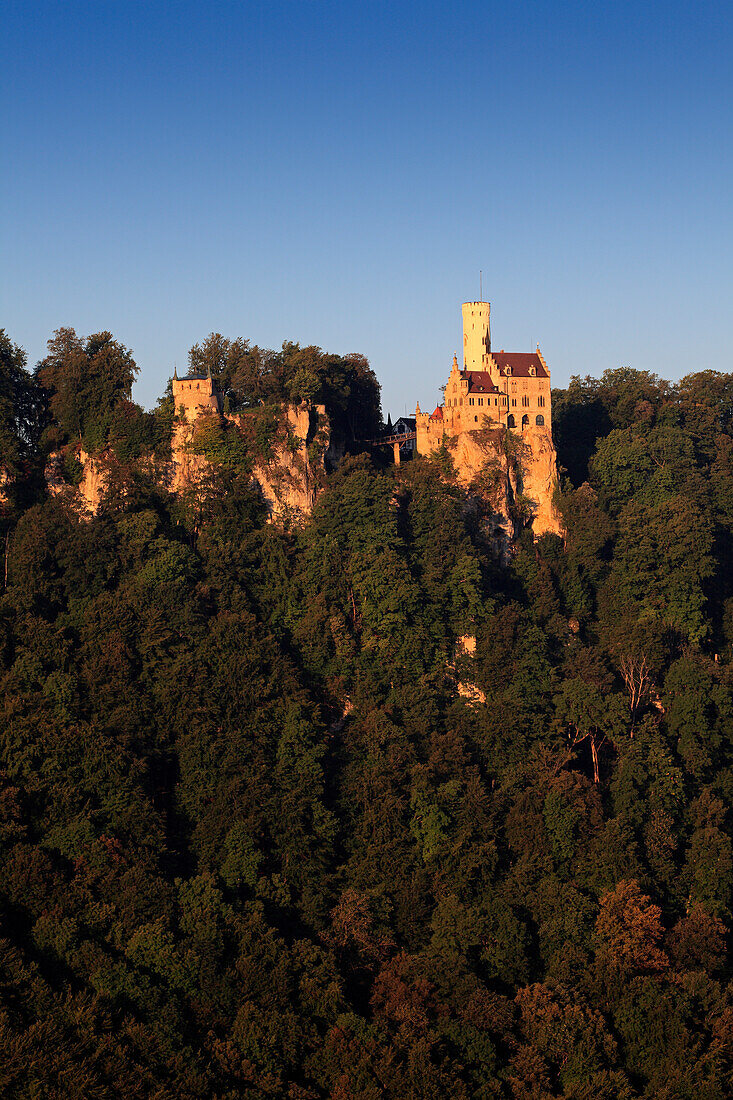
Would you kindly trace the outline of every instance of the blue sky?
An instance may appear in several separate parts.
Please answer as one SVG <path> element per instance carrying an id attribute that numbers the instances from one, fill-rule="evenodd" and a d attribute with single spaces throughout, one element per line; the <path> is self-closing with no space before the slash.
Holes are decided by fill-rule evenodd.
<path id="1" fill-rule="evenodd" d="M 696 369 L 733 370 L 730 324 L 733 283 L 733 6 L 707 3 L 484 3 L 278 2 L 5 2 L 0 15 L 0 110 L 4 169 L 0 175 L 0 323 L 35 363 L 54 329 L 67 324 L 83 334 L 108 328 L 133 351 L 140 368 L 135 397 L 150 407 L 192 344 L 213 330 L 275 348 L 286 338 L 368 356 L 381 382 L 386 416 L 434 403 L 460 340 L 460 303 L 478 296 L 479 268 L 491 308 L 494 346 L 529 351 L 539 342 L 558 386 L 570 377 L 626 364 L 674 378 Z"/>

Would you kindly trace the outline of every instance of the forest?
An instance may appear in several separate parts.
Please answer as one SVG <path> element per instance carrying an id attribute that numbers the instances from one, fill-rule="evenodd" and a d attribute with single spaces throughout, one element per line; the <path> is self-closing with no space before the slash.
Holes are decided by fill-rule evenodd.
<path id="1" fill-rule="evenodd" d="M 25 1100 L 228 1100 L 272 1097 L 290 1100 L 551 1100 L 723 1100 L 733 1095 L 733 973 L 728 952 L 733 916 L 733 376 L 702 368 L 674 383 L 628 367 L 574 379 L 552 395 L 564 536 L 534 539 L 528 521 L 505 565 L 487 543 L 485 503 L 457 484 L 443 455 L 392 465 L 358 447 L 381 426 L 380 385 L 366 360 L 286 343 L 277 353 L 213 334 L 191 349 L 191 368 L 213 371 L 229 408 L 267 409 L 296 398 L 323 402 L 347 454 L 331 470 L 308 523 L 285 530 L 269 522 L 250 482 L 252 440 L 214 454 L 203 500 L 168 493 L 145 458 L 166 456 L 175 414 L 169 390 L 149 413 L 131 401 L 135 358 L 112 334 L 59 329 L 35 369 L 9 335 L 0 332 L 0 545 L 4 580 L 0 608 L 0 1095 Z M 79 478 L 78 445 L 108 458 L 113 475 L 98 514 L 83 519 L 43 482 L 48 454 L 59 453 L 69 485 Z M 475 654 L 457 643 L 475 636 Z"/>

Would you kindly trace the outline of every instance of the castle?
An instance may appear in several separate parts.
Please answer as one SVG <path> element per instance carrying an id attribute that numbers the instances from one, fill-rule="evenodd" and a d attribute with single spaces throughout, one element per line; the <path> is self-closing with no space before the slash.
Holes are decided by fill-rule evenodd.
<path id="1" fill-rule="evenodd" d="M 426 455 L 446 445 L 450 453 L 458 482 L 473 492 L 504 451 L 500 428 L 514 430 L 521 440 L 520 461 L 506 471 L 503 486 L 490 502 L 507 541 L 513 537 L 513 502 L 530 511 L 534 536 L 550 532 L 562 535 L 562 525 L 555 501 L 558 479 L 551 429 L 550 373 L 538 346 L 534 354 L 491 352 L 490 303 L 476 300 L 463 305 L 463 365 L 461 369 L 456 356 L 445 388 L 445 401 L 430 414 L 422 413 L 418 403 L 415 418 L 403 417 L 388 428 L 387 439 L 370 441 L 370 445 L 394 445 L 395 461 L 400 462 L 400 450 Z M 258 460 L 252 471 L 252 484 L 257 486 L 272 518 L 298 522 L 309 515 L 325 480 L 327 452 L 333 466 L 344 452 L 330 448 L 330 424 L 324 405 L 282 403 L 271 458 Z M 231 414 L 210 371 L 179 378 L 176 370 L 170 383 L 175 411 L 170 461 L 157 471 L 172 492 L 194 489 L 207 478 L 208 462 L 196 445 L 196 423 L 200 416 L 214 416 L 241 429 L 252 410 Z M 94 514 L 106 492 L 109 473 L 105 455 L 92 456 L 76 451 L 84 473 L 76 495 L 85 514 Z M 51 454 L 45 475 L 52 493 L 70 488 L 62 470 L 62 453 Z"/>
<path id="2" fill-rule="evenodd" d="M 558 479 L 551 429 L 550 372 L 539 348 L 533 353 L 492 352 L 490 329 L 490 304 L 481 300 L 463 303 L 463 366 L 454 355 L 443 402 L 430 414 L 422 412 L 418 403 L 414 418 L 401 418 L 389 430 L 389 444 L 394 441 L 395 461 L 413 449 L 419 455 L 426 455 L 448 445 L 459 482 L 468 487 L 497 452 L 498 441 L 480 433 L 486 430 L 510 429 L 523 441 L 521 472 L 505 490 L 512 496 L 522 495 L 533 509 L 532 529 L 536 536 L 549 531 L 560 535 L 562 528 L 554 500 Z M 204 460 L 189 453 L 195 421 L 203 413 L 216 413 L 236 422 L 240 418 L 224 413 L 221 396 L 210 372 L 178 378 L 174 371 L 172 390 L 175 408 L 180 417 L 173 441 L 175 475 L 173 483 L 177 489 L 197 479 Z M 288 506 L 307 515 L 317 495 L 317 478 L 308 477 L 300 489 L 293 488 L 303 479 L 290 467 L 292 456 L 280 454 L 280 465 L 288 469 L 293 491 L 271 486 L 273 471 L 259 470 L 255 479 L 272 505 L 273 516 Z M 325 409 L 288 406 L 283 409 L 291 429 L 303 442 L 311 438 L 310 415 L 325 423 Z M 497 509 L 508 516 L 508 500 Z"/>
<path id="3" fill-rule="evenodd" d="M 535 353 L 492 352 L 490 330 L 490 302 L 474 301 L 462 305 L 463 331 L 463 368 L 459 367 L 456 355 L 445 389 L 444 404 L 437 406 L 433 413 L 422 413 L 418 402 L 416 410 L 416 449 L 419 454 L 428 454 L 441 446 L 445 437 L 455 437 L 462 433 L 503 426 L 521 433 L 530 446 L 533 437 L 544 435 L 551 438 L 551 406 L 550 373 L 538 346 Z"/>
<path id="4" fill-rule="evenodd" d="M 539 348 L 533 353 L 494 352 L 491 347 L 490 324 L 490 304 L 482 300 L 463 303 L 463 363 L 461 368 L 455 355 L 444 393 L 444 401 L 431 413 L 423 413 L 417 404 L 413 437 L 417 454 L 428 455 L 444 446 L 449 450 L 459 482 L 470 488 L 487 464 L 497 457 L 499 445 L 497 436 L 501 428 L 515 432 L 522 442 L 520 468 L 506 488 L 506 498 L 497 511 L 509 516 L 509 496 L 522 498 L 532 511 L 532 529 L 535 537 L 546 533 L 562 535 L 562 524 L 555 500 L 558 483 L 557 467 L 551 429 L 551 389 L 550 372 Z"/>

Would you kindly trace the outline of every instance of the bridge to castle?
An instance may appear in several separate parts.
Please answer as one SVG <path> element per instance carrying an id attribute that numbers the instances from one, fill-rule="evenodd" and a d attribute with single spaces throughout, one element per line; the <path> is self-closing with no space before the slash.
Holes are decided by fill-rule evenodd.
<path id="1" fill-rule="evenodd" d="M 417 431 L 410 432 L 381 437 L 377 439 L 359 441 L 366 445 L 371 446 L 393 446 L 394 460 L 396 465 L 400 465 L 400 446 L 405 443 L 417 439 Z"/>

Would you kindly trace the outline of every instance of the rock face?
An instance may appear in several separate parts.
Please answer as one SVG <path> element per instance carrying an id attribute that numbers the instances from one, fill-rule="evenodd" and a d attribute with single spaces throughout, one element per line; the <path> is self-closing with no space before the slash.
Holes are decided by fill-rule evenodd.
<path id="1" fill-rule="evenodd" d="M 304 404 L 284 406 L 278 419 L 269 459 L 258 459 L 252 469 L 251 480 L 266 505 L 271 521 L 286 524 L 300 524 L 310 513 L 325 480 L 324 456 L 329 445 L 330 429 L 324 406 L 311 406 Z M 215 417 L 218 425 L 229 424 L 240 430 L 246 429 L 246 414 L 221 416 L 214 410 L 205 410 L 198 417 L 183 416 L 174 421 L 170 462 L 153 463 L 151 458 L 140 460 L 171 492 L 204 491 L 213 465 L 196 445 L 196 429 L 209 417 Z M 81 450 L 75 455 L 81 467 L 81 478 L 76 488 L 64 477 L 62 453 L 54 453 L 49 458 L 45 472 L 48 491 L 54 495 L 64 495 L 81 515 L 95 515 L 109 484 L 110 455 L 92 456 Z"/>
<path id="2" fill-rule="evenodd" d="M 458 694 L 472 704 L 485 704 L 486 700 L 485 693 L 467 676 L 471 674 L 471 668 L 476 652 L 476 635 L 464 635 L 457 638 L 454 664 L 448 668 L 456 677 L 456 689 Z M 458 669 L 459 665 L 463 675 L 456 675 Z"/>
<path id="3" fill-rule="evenodd" d="M 204 456 L 194 452 L 194 425 L 186 419 L 179 419 L 174 423 L 171 444 L 171 461 L 167 479 L 168 488 L 175 494 L 202 486 L 209 469 L 209 464 Z"/>
<path id="4" fill-rule="evenodd" d="M 49 455 L 44 472 L 44 477 L 48 491 L 51 495 L 63 497 L 72 508 L 81 516 L 91 517 L 95 515 L 107 489 L 109 481 L 109 468 L 107 455 L 91 456 L 81 448 L 74 455 L 81 468 L 81 478 L 76 485 L 70 483 L 64 475 L 64 455 L 60 452 L 54 452 Z"/>
<path id="5" fill-rule="evenodd" d="M 107 465 L 104 456 L 92 457 L 81 449 L 74 455 L 81 466 L 81 479 L 76 486 L 70 483 L 64 476 L 64 455 L 60 452 L 54 452 L 49 455 L 44 472 L 44 476 L 48 492 L 54 496 L 62 496 L 80 515 L 95 515 L 107 487 L 108 479 Z"/>
<path id="6" fill-rule="evenodd" d="M 304 403 L 297 406 L 287 405 L 285 415 L 289 445 L 276 447 L 272 462 L 255 465 L 253 476 L 273 521 L 300 523 L 310 514 L 324 483 L 325 471 L 324 458 L 330 435 L 328 420 L 324 405 L 311 407 Z"/>
<path id="7" fill-rule="evenodd" d="M 308 516 L 323 485 L 325 474 L 324 455 L 329 443 L 329 421 L 324 406 L 302 404 L 283 406 L 270 460 L 257 460 L 252 471 L 252 484 L 259 492 L 267 508 L 270 520 L 288 524 L 299 524 Z M 180 418 L 174 426 L 170 486 L 173 493 L 202 487 L 212 467 L 206 457 L 195 450 L 196 422 Z M 242 429 L 246 428 L 246 414 L 226 414 L 221 420 Z"/>
<path id="8" fill-rule="evenodd" d="M 4 469 L 0 469 L 0 511 L 10 504 L 10 490 L 13 480 L 8 471 Z"/>
<path id="9" fill-rule="evenodd" d="M 553 501 L 557 483 L 556 455 L 549 429 L 533 426 L 524 431 L 521 438 L 522 447 L 516 461 L 508 461 L 501 449 L 501 433 L 493 431 L 467 431 L 445 439 L 460 484 L 489 502 L 494 510 L 495 534 L 509 541 L 516 535 L 512 507 L 522 496 L 532 512 L 532 530 L 536 537 L 546 533 L 562 534 L 561 519 Z"/>
<path id="10" fill-rule="evenodd" d="M 549 428 L 530 426 L 525 432 L 523 437 L 531 452 L 523 463 L 522 484 L 523 493 L 533 502 L 534 510 L 532 529 L 536 538 L 548 532 L 562 537 L 563 531 L 561 518 L 555 503 L 555 494 L 558 487 L 557 459 Z"/>
<path id="11" fill-rule="evenodd" d="M 93 516 L 97 510 L 106 490 L 108 482 L 108 476 L 105 464 L 103 459 L 96 459 L 81 450 L 79 456 L 79 461 L 83 468 L 83 474 L 78 489 L 85 511 Z"/>

